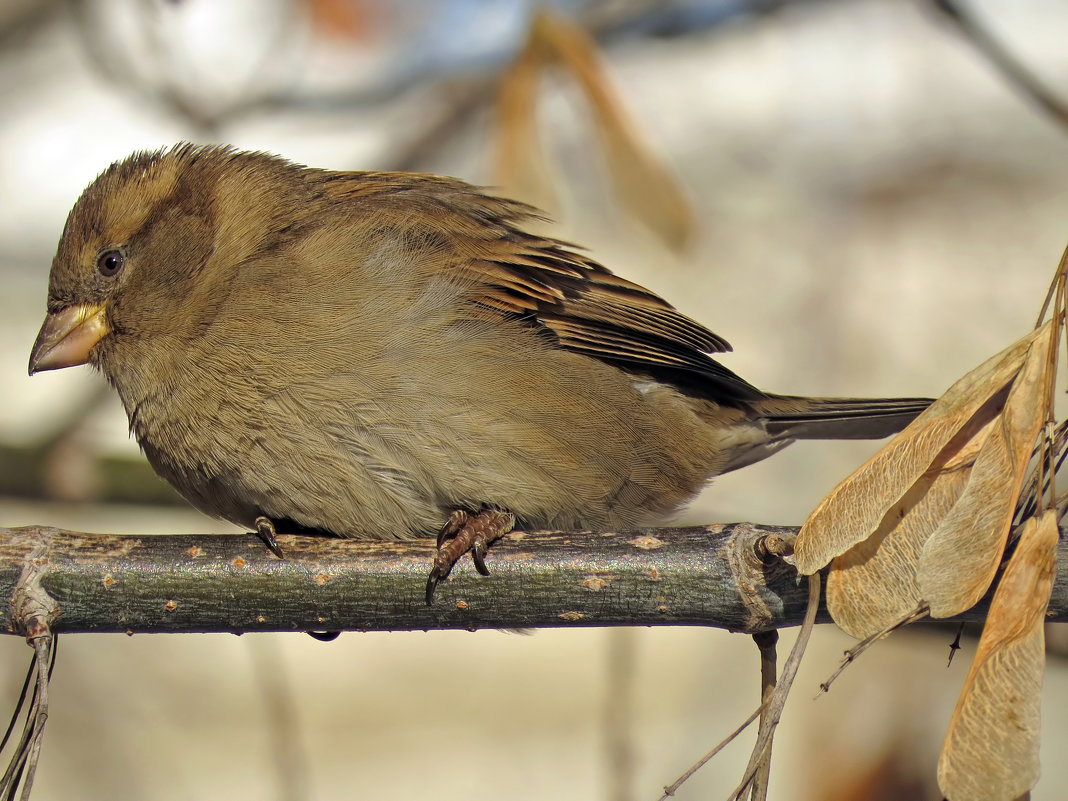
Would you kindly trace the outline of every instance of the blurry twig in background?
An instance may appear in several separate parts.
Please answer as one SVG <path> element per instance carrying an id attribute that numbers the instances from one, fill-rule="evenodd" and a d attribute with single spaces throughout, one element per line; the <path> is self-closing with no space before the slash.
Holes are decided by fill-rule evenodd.
<path id="1" fill-rule="evenodd" d="M 275 770 L 276 778 L 272 785 L 276 788 L 278 801 L 301 801 L 313 796 L 310 778 L 309 762 L 301 738 L 302 730 L 297 712 L 291 680 L 293 674 L 284 662 L 281 644 L 276 637 L 249 637 L 253 678 L 258 684 L 266 722 L 266 748 L 272 757 L 269 761 Z"/>
<path id="2" fill-rule="evenodd" d="M 1068 129 L 1068 106 L 1037 78 L 1010 50 L 1003 46 L 984 24 L 962 3 L 957 0 L 931 0 L 932 5 L 951 21 L 971 44 L 976 47 L 1008 81 L 1015 88 L 1044 111 L 1062 127 Z"/>
<path id="3" fill-rule="evenodd" d="M 0 488 L 5 496 L 73 502 L 112 502 L 174 506 L 187 504 L 172 488 L 155 475 L 143 457 L 97 453 L 85 440 L 86 422 L 102 407 L 114 403 L 114 396 L 102 381 L 82 402 L 57 421 L 42 437 L 27 444 L 0 444 Z"/>
<path id="4" fill-rule="evenodd" d="M 47 23 L 54 16 L 60 0 L 25 0 L 21 2 L 6 2 L 0 5 L 0 53 L 10 46 L 25 42 L 30 33 Z"/>
<path id="5" fill-rule="evenodd" d="M 286 73 L 295 74 L 300 47 L 285 47 L 286 41 L 309 34 L 293 3 L 275 4 L 271 8 L 283 10 L 276 16 L 274 29 L 260 44 L 255 65 L 251 65 L 233 88 L 231 97 L 217 98 L 213 109 L 203 86 L 211 83 L 205 75 L 199 74 L 193 55 L 183 51 L 170 34 L 169 27 L 186 9 L 178 4 L 163 5 L 153 0 L 140 0 L 125 7 L 126 15 L 117 20 L 115 14 L 102 13 L 105 3 L 70 0 L 68 6 L 74 29 L 93 68 L 112 84 L 179 116 L 208 136 L 215 136 L 226 123 L 241 117 L 304 104 L 311 100 L 297 92 L 275 88 Z M 115 46 L 122 35 L 119 20 L 133 28 L 126 40 L 137 46 Z M 369 102 L 380 102 L 385 97 L 372 97 Z"/>
<path id="6" fill-rule="evenodd" d="M 66 5 L 91 66 L 114 85 L 185 120 L 209 139 L 225 134 L 225 127 L 251 117 L 275 114 L 341 112 L 368 109 L 399 97 L 415 88 L 480 78 L 477 107 L 487 104 L 489 83 L 523 48 L 522 41 L 506 36 L 485 48 L 426 55 L 423 51 L 436 33 L 417 39 L 411 31 L 390 29 L 388 16 L 396 10 L 388 4 L 371 2 L 339 4 L 296 0 L 275 5 L 277 19 L 258 44 L 258 54 L 236 79 L 227 75 L 228 91 L 220 93 L 199 68 L 195 55 L 182 51 L 180 41 L 172 36 L 173 24 L 190 4 L 143 0 L 124 6 L 126 31 L 114 23 L 114 5 L 97 0 L 68 0 Z M 604 47 L 635 38 L 688 36 L 775 13 L 786 7 L 808 4 L 812 0 L 738 0 L 734 2 L 668 2 L 653 0 L 577 0 L 566 4 L 576 21 L 565 24 Z M 1035 77 L 959 0 L 930 0 L 1013 84 L 1060 123 L 1068 127 L 1068 107 Z M 389 44 L 401 53 L 387 69 L 377 71 L 371 81 L 340 83 L 329 89 L 317 88 L 302 80 L 309 56 L 325 37 L 350 48 L 367 49 L 379 36 L 400 36 Z M 38 3 L 13 14 L 0 33 L 0 37 L 14 37 L 50 17 L 51 3 Z M 535 1 L 521 5 L 533 14 L 530 30 L 535 37 L 548 16 Z M 585 57 L 570 49 L 556 51 L 574 70 Z M 340 6 L 351 7 L 344 18 L 338 16 Z M 441 24 L 449 17 L 425 15 Z M 149 46 L 127 47 L 132 40 Z M 600 124 L 603 110 L 594 105 Z"/>
<path id="7" fill-rule="evenodd" d="M 341 12 L 338 3 L 303 0 L 271 5 L 282 9 L 273 31 L 261 46 L 257 64 L 245 70 L 246 80 L 214 109 L 206 106 L 200 88 L 188 83 L 198 65 L 163 36 L 178 14 L 188 13 L 187 4 L 143 0 L 123 7 L 126 21 L 151 48 L 132 49 L 108 13 L 115 10 L 99 0 L 67 0 L 75 28 L 93 67 L 117 86 L 179 114 L 205 132 L 214 132 L 244 117 L 275 112 L 333 112 L 367 108 L 393 99 L 418 86 L 441 83 L 462 74 L 494 75 L 513 58 L 520 43 L 507 35 L 479 49 L 447 48 L 437 54 L 424 52 L 437 41 L 455 39 L 456 30 L 431 31 L 431 37 L 418 40 L 410 31 L 394 44 L 404 52 L 387 71 L 380 71 L 372 82 L 329 90 L 301 88 L 297 79 L 318 34 L 326 33 L 335 44 L 345 39 L 364 47 L 377 36 L 391 34 L 389 15 L 424 19 L 437 24 L 457 23 L 447 9 L 461 4 L 426 2 L 423 15 L 418 4 L 399 10 L 400 4 L 377 2 L 348 3 L 359 8 Z M 747 18 L 767 15 L 787 6 L 811 2 L 807 0 L 738 0 L 734 2 L 679 0 L 575 0 L 565 5 L 574 10 L 575 17 L 602 45 L 642 37 L 675 37 L 693 34 Z M 539 2 L 518 3 L 514 10 L 534 12 Z M 487 14 L 476 6 L 465 14 Z"/>
<path id="8" fill-rule="evenodd" d="M 605 778 L 605 797 L 609 801 L 630 801 L 635 798 L 637 769 L 636 760 L 641 756 L 634 739 L 633 722 L 635 718 L 637 642 L 634 629 L 630 627 L 614 628 L 608 632 L 608 646 L 606 655 L 606 680 L 604 692 L 604 709 L 603 728 L 606 753 L 605 764 L 608 774 Z"/>

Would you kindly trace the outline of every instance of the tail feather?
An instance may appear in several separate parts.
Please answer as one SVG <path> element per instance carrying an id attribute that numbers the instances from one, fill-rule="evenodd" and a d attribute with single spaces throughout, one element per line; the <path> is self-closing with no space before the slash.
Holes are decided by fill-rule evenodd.
<path id="1" fill-rule="evenodd" d="M 830 398 L 812 398 L 789 396 L 774 396 L 752 404 L 763 419 L 766 432 L 774 439 L 876 439 L 886 437 L 903 429 L 932 403 L 931 399 L 918 398 L 880 399 Z"/>

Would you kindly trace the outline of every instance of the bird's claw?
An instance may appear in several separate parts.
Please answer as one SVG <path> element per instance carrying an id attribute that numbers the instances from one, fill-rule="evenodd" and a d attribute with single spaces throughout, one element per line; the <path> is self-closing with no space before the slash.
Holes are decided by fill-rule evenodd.
<path id="1" fill-rule="evenodd" d="M 280 559 L 284 559 L 284 555 L 276 539 L 276 530 L 272 521 L 265 516 L 258 516 L 254 522 L 256 527 L 256 535 L 263 543 L 267 549 Z M 323 642 L 329 642 L 335 640 L 340 635 L 341 631 L 306 631 L 308 635 L 314 639 Z"/>
<path id="2" fill-rule="evenodd" d="M 475 540 L 470 551 L 475 568 L 482 576 L 489 576 L 489 571 L 484 560 L 485 556 L 488 551 L 488 544 L 484 539 L 480 538 Z"/>
<path id="3" fill-rule="evenodd" d="M 426 585 L 426 604 L 432 605 L 436 587 L 440 581 L 447 577 L 452 568 L 465 553 L 470 552 L 476 569 L 481 575 L 488 576 L 489 571 L 485 563 L 485 557 L 491 544 L 512 529 L 515 524 L 515 516 L 511 513 L 493 509 L 484 509 L 476 514 L 462 510 L 454 511 L 438 533 L 437 538 L 438 549 Z"/>
<path id="4" fill-rule="evenodd" d="M 273 522 L 268 518 L 264 516 L 259 516 L 254 522 L 256 529 L 256 535 L 263 543 L 268 550 L 280 559 L 284 559 L 284 555 L 276 540 L 276 531 Z"/>

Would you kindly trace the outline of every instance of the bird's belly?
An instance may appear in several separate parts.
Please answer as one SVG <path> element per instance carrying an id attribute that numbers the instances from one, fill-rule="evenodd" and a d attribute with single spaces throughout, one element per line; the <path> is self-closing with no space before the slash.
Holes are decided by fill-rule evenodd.
<path id="1" fill-rule="evenodd" d="M 175 398 L 157 408 L 141 407 L 135 432 L 154 468 L 199 509 L 249 527 L 259 514 L 345 537 L 388 539 L 433 535 L 453 509 L 492 506 L 512 511 L 526 527 L 598 528 L 641 524 L 661 518 L 695 495 L 713 471 L 706 430 L 684 400 L 669 392 L 639 392 L 622 372 L 583 357 L 534 344 L 506 347 L 487 341 L 459 362 L 465 371 L 410 369 L 395 359 L 388 381 L 343 369 L 300 378 L 270 391 L 225 392 L 209 398 Z M 509 369 L 488 379 L 480 367 L 490 359 L 507 361 Z M 412 356 L 419 365 L 445 363 L 431 351 Z M 244 385 L 259 388 L 262 377 Z M 454 356 L 456 343 L 445 343 Z"/>
<path id="2" fill-rule="evenodd" d="M 368 450 L 357 452 L 336 442 L 325 431 L 303 426 L 295 432 L 293 423 L 259 431 L 235 429 L 216 420 L 202 420 L 194 436 L 185 436 L 181 448 L 159 446 L 154 435 L 138 437 L 153 468 L 199 510 L 250 528 L 260 515 L 343 537 L 390 539 L 427 535 L 444 521 L 440 510 L 405 474 Z"/>

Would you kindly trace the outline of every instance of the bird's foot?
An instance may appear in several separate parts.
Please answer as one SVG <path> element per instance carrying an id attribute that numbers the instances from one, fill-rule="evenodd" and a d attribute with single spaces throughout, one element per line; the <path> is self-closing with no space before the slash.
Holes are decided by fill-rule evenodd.
<path id="1" fill-rule="evenodd" d="M 259 516 L 254 522 L 256 529 L 256 534 L 270 552 L 280 559 L 284 559 L 284 555 L 277 542 L 275 526 L 271 520 L 264 516 Z"/>
<path id="2" fill-rule="evenodd" d="M 470 552 L 476 569 L 482 576 L 490 575 L 485 563 L 485 556 L 490 545 L 511 530 L 515 524 L 515 516 L 508 512 L 488 508 L 476 513 L 460 510 L 453 511 L 437 535 L 437 552 L 426 586 L 426 603 L 431 606 L 437 584 L 447 576 L 455 564 L 465 553 Z"/>

